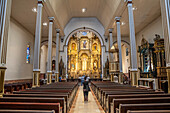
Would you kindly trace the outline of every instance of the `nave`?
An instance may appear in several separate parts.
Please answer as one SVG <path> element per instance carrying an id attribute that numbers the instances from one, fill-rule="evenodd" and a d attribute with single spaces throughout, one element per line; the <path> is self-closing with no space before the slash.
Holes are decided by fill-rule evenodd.
<path id="1" fill-rule="evenodd" d="M 76 98 L 77 98 L 75 101 L 75 102 L 72 107 L 70 113 L 104 113 L 103 109 L 102 109 L 100 105 L 99 107 L 97 103 L 99 102 L 96 100 L 95 94 L 94 96 L 93 92 L 89 92 L 88 98 L 88 102 L 84 101 L 83 90 L 83 86 L 80 86 L 78 92 L 78 94 Z"/>

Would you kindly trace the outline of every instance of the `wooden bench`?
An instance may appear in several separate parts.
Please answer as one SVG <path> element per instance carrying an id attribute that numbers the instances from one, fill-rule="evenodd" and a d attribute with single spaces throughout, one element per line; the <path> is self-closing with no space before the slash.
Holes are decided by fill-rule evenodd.
<path id="1" fill-rule="evenodd" d="M 62 108 L 63 113 L 66 113 L 66 105 L 67 107 L 66 102 L 64 98 L 44 98 L 30 97 L 2 97 L 4 98 L 0 98 L 0 102 L 25 102 L 29 103 L 27 102 L 34 103 L 60 103 L 60 105 Z"/>
<path id="2" fill-rule="evenodd" d="M 56 113 L 62 113 L 62 108 L 61 108 L 59 103 L 27 103 L 23 102 L 25 103 L 21 102 L 0 102 L 0 109 L 8 109 L 23 110 L 54 110 L 55 112 Z"/>
<path id="3" fill-rule="evenodd" d="M 5 94 L 2 96 L 7 97 L 25 97 L 23 98 L 27 97 L 25 98 L 29 97 L 32 98 L 30 97 L 35 98 L 49 98 L 47 99 L 52 98 L 52 99 L 55 98 L 64 98 L 66 102 L 66 112 L 68 112 L 71 106 L 69 105 L 68 100 L 68 95 L 55 95 L 43 94 L 39 95 L 41 94 Z"/>
<path id="4" fill-rule="evenodd" d="M 116 112 L 116 108 L 119 108 L 119 105 L 122 104 L 137 104 L 152 103 L 169 103 L 170 101 L 170 97 L 156 97 L 152 98 L 132 98 L 118 99 L 114 99 L 113 102 L 113 107 L 112 105 L 113 109 L 113 110 L 111 108 L 111 111 L 114 111 Z"/>
<path id="5" fill-rule="evenodd" d="M 170 94 L 136 94 L 138 95 L 134 94 L 136 95 L 132 94 L 128 94 L 130 95 L 108 95 L 108 100 L 107 98 L 108 101 L 106 105 L 106 112 L 112 113 L 111 112 L 111 104 L 113 101 L 113 99 L 117 99 L 132 98 L 143 98 L 158 97 L 170 97 Z"/>
<path id="6" fill-rule="evenodd" d="M 0 113 L 55 113 L 55 111 L 53 110 L 11 110 L 7 109 L 5 110 L 0 110 Z"/>
<path id="7" fill-rule="evenodd" d="M 129 110 L 128 109 L 127 113 L 170 113 L 170 110 L 145 110 L 135 111 L 131 110 L 133 111 Z"/>
<path id="8" fill-rule="evenodd" d="M 118 112 L 119 113 L 127 113 L 128 110 L 170 110 L 170 103 L 152 103 L 148 104 L 120 104 L 119 108 L 119 112 L 117 109 L 116 113 Z"/>

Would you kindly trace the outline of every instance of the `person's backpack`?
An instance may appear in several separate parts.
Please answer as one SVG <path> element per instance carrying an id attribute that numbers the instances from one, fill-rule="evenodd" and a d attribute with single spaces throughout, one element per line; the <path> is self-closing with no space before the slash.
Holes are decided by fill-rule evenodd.
<path id="1" fill-rule="evenodd" d="M 90 91 L 89 85 L 86 85 L 86 91 Z"/>

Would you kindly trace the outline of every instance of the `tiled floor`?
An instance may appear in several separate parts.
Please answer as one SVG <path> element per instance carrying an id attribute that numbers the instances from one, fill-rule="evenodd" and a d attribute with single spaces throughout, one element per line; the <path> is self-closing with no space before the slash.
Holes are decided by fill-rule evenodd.
<path id="1" fill-rule="evenodd" d="M 83 89 L 83 88 L 81 85 L 78 92 L 78 96 L 77 99 L 75 103 L 75 105 L 72 105 L 75 107 L 72 107 L 72 113 L 104 113 L 102 112 L 104 111 L 100 110 L 94 97 L 92 94 L 92 92 L 89 92 L 89 96 L 88 99 L 89 101 L 88 102 L 84 102 Z"/>

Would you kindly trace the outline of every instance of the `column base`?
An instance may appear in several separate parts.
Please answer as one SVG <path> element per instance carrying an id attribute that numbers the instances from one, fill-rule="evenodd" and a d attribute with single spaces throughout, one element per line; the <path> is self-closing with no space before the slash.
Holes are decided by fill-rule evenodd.
<path id="1" fill-rule="evenodd" d="M 0 67 L 0 97 L 3 97 L 4 91 L 4 79 L 5 75 L 6 67 Z"/>
<path id="2" fill-rule="evenodd" d="M 131 84 L 133 86 L 138 86 L 138 71 L 130 71 Z"/>
<path id="3" fill-rule="evenodd" d="M 111 76 L 111 82 L 114 82 L 114 74 L 109 75 Z"/>
<path id="4" fill-rule="evenodd" d="M 51 84 L 52 82 L 52 72 L 47 72 L 47 84 Z"/>
<path id="5" fill-rule="evenodd" d="M 121 84 L 123 84 L 123 73 L 121 72 L 119 72 L 118 82 Z"/>
<path id="6" fill-rule="evenodd" d="M 59 82 L 59 73 L 55 73 L 55 82 Z"/>
<path id="7" fill-rule="evenodd" d="M 33 71 L 33 78 L 32 87 L 39 87 L 40 85 L 39 79 L 40 73 L 40 71 Z"/>
<path id="8" fill-rule="evenodd" d="M 170 93 L 170 67 L 167 67 L 167 73 L 168 85 L 168 93 Z"/>

